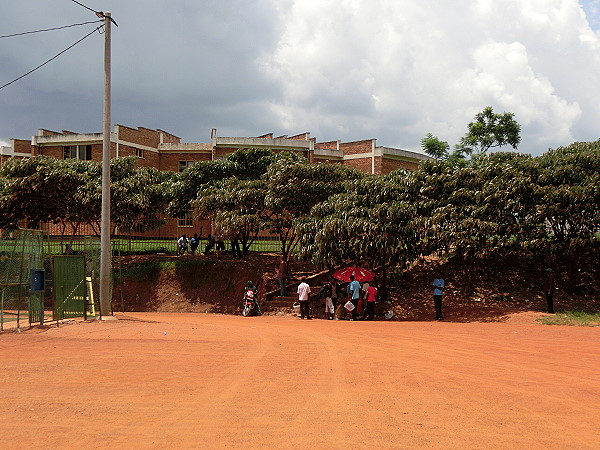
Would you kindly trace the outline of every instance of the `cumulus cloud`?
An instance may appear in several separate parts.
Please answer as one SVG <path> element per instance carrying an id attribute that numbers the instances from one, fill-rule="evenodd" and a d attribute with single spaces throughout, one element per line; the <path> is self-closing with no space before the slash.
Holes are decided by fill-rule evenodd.
<path id="1" fill-rule="evenodd" d="M 285 3 L 280 16 L 285 25 L 277 47 L 264 66 L 266 72 L 283 86 L 283 98 L 272 107 L 285 127 L 315 128 L 335 139 L 335 132 L 342 130 L 353 137 L 378 137 L 384 144 L 415 148 L 426 133 L 431 132 L 453 143 L 466 131 L 466 125 L 478 111 L 489 104 L 497 111 L 512 111 L 523 126 L 523 151 L 539 154 L 548 148 L 578 139 L 597 139 L 598 105 L 591 100 L 600 94 L 598 86 L 585 82 L 600 72 L 600 49 L 598 37 L 589 27 L 577 2 L 564 0 L 511 0 L 496 2 L 489 0 L 445 2 L 440 1 L 382 0 L 376 1 L 296 0 Z"/>
<path id="2" fill-rule="evenodd" d="M 521 151 L 535 154 L 577 140 L 595 140 L 599 138 L 600 99 L 600 42 L 597 0 L 516 0 L 419 0 L 231 0 L 181 1 L 151 0 L 142 3 L 106 0 L 102 7 L 110 11 L 120 27 L 113 29 L 113 123 L 165 129 L 190 142 L 206 142 L 214 126 L 220 135 L 298 134 L 309 130 L 318 140 L 378 138 L 378 144 L 419 150 L 421 139 L 429 132 L 453 144 L 466 132 L 466 124 L 487 105 L 497 112 L 511 111 L 522 125 Z M 102 120 L 102 36 L 95 35 L 47 66 L 0 92 L 0 138 L 29 138 L 39 128 L 100 131 Z M 79 27 L 59 32 L 0 41 L 0 85 L 25 72 L 75 41 L 86 32 Z M 3 0 L 3 34 L 95 19 L 94 15 L 70 1 L 57 4 Z"/>

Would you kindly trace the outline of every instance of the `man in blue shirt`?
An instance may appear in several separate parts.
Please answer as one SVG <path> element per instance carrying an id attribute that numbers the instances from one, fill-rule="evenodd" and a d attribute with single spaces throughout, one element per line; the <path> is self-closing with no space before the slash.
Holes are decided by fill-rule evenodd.
<path id="1" fill-rule="evenodd" d="M 440 272 L 439 271 L 435 273 L 435 278 L 432 284 L 434 286 L 433 293 L 433 297 L 435 306 L 436 314 L 436 320 L 440 320 L 443 319 L 442 310 L 442 302 L 443 290 L 445 286 L 445 283 Z"/>
<path id="2" fill-rule="evenodd" d="M 350 283 L 348 286 L 348 293 L 351 299 L 351 303 L 356 307 L 352 310 L 352 320 L 355 320 L 357 317 L 357 311 L 356 306 L 358 305 L 358 301 L 360 298 L 361 290 L 361 286 L 359 282 L 355 280 L 352 274 L 350 277 Z"/>

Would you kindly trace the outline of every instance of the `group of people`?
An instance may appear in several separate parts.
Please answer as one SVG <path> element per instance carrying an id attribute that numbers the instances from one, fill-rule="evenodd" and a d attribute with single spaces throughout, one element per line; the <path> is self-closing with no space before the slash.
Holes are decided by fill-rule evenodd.
<path id="1" fill-rule="evenodd" d="M 350 315 L 350 320 L 361 318 L 365 320 L 373 320 L 375 315 L 375 305 L 379 298 L 387 301 L 387 287 L 385 283 L 377 284 L 367 281 L 362 284 L 352 276 L 346 287 L 347 299 L 343 300 L 343 289 L 333 277 L 319 289 L 319 297 L 325 301 L 325 318 L 329 320 L 340 319 L 345 319 Z M 443 275 L 440 271 L 436 271 L 433 282 L 431 284 L 433 292 L 433 303 L 435 311 L 435 320 L 444 320 L 442 302 L 446 285 Z M 304 277 L 296 290 L 298 301 L 300 305 L 300 319 L 310 319 L 309 300 L 311 289 Z M 548 274 L 544 289 L 547 305 L 547 312 L 553 314 L 554 310 L 553 296 L 556 289 L 556 279 L 552 269 L 546 269 Z M 286 284 L 288 280 L 288 267 L 286 259 L 282 256 L 277 270 L 280 292 L 280 296 L 285 297 L 287 293 Z"/>
<path id="2" fill-rule="evenodd" d="M 190 254 L 194 255 L 198 249 L 201 241 L 201 236 L 200 238 L 196 232 L 189 240 L 186 234 L 184 234 L 177 239 L 177 255 L 180 256 L 188 253 L 188 246 Z M 210 254 L 213 250 L 219 259 L 225 250 L 225 244 L 222 235 L 218 234 L 214 235 L 208 233 L 207 242 L 204 249 L 204 254 Z M 237 237 L 231 240 L 232 253 L 234 257 L 242 257 L 242 253 L 239 244 L 239 240 Z"/>
<path id="3" fill-rule="evenodd" d="M 346 287 L 347 298 L 342 298 L 337 281 L 333 278 L 319 289 L 319 297 L 325 301 L 325 319 L 334 320 L 346 319 L 350 313 L 350 320 L 373 320 L 375 316 L 375 305 L 379 295 L 384 294 L 387 298 L 387 289 L 384 283 L 379 285 L 373 282 L 366 281 L 362 284 L 351 274 L 350 281 Z M 440 272 L 436 272 L 433 284 L 433 298 L 435 309 L 435 319 L 441 321 L 444 317 L 442 311 L 442 299 L 445 286 L 445 282 Z M 302 278 L 297 290 L 298 300 L 300 307 L 300 319 L 310 319 L 309 297 L 311 290 L 305 278 Z"/>
<path id="4" fill-rule="evenodd" d="M 387 286 L 383 283 L 378 286 L 374 283 L 366 281 L 362 284 L 351 276 L 346 289 L 347 298 L 343 298 L 337 280 L 333 278 L 319 289 L 319 297 L 325 301 L 325 318 L 329 320 L 338 319 L 346 319 L 349 313 L 351 316 L 350 320 L 361 318 L 365 320 L 373 320 L 375 315 L 375 305 L 379 296 L 387 300 Z M 446 285 L 443 275 L 440 271 L 436 271 L 432 284 L 433 296 L 433 302 L 435 310 L 435 320 L 443 320 L 442 302 Z M 298 300 L 300 304 L 300 319 L 310 319 L 309 298 L 311 290 L 304 277 L 297 289 Z M 547 312 L 554 315 L 554 307 L 553 296 L 556 289 L 556 278 L 552 269 L 546 269 L 548 274 L 544 289 L 547 305 Z M 285 286 L 287 275 L 287 263 L 282 257 L 278 271 L 281 296 L 285 296 L 286 292 Z"/>
<path id="5" fill-rule="evenodd" d="M 184 234 L 177 239 L 177 255 L 182 255 L 188 252 L 188 244 L 192 255 L 195 253 L 200 243 L 200 239 L 196 232 L 192 237 L 188 239 L 187 235 Z"/>
<path id="6" fill-rule="evenodd" d="M 375 306 L 380 290 L 385 293 L 385 285 L 379 285 L 379 291 L 377 285 L 371 281 L 366 281 L 362 284 L 351 275 L 350 280 L 346 287 L 346 297 L 344 297 L 335 277 L 323 284 L 319 290 L 319 297 L 325 301 L 325 318 L 329 320 L 341 320 L 346 319 L 350 314 L 350 320 L 373 320 L 375 317 Z M 300 318 L 310 320 L 309 296 L 312 290 L 303 277 L 297 289 L 298 301 L 300 305 Z"/>

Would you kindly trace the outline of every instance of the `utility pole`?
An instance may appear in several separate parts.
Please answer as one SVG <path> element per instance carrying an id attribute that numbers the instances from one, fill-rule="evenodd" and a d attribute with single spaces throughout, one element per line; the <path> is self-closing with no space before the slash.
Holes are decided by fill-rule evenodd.
<path id="1" fill-rule="evenodd" d="M 104 28 L 105 36 L 104 61 L 104 92 L 103 115 L 103 141 L 102 186 L 101 227 L 100 268 L 100 320 L 112 318 L 111 278 L 112 264 L 110 234 L 111 230 L 110 209 L 110 183 L 111 141 L 110 137 L 111 117 L 111 12 L 104 13 L 105 24 Z"/>

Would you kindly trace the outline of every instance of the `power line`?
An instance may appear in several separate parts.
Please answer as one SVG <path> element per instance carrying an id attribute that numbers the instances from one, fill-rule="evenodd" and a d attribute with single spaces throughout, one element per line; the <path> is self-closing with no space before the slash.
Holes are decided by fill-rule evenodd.
<path id="1" fill-rule="evenodd" d="M 0 36 L 0 38 L 6 38 L 24 35 L 37 33 L 42 32 L 52 31 L 64 29 L 72 27 L 84 25 L 96 23 L 100 22 L 102 20 L 98 20 L 96 21 L 91 21 L 82 23 L 78 23 L 70 25 L 45 29 L 38 30 L 18 33 L 8 35 L 4 35 Z"/>
<path id="2" fill-rule="evenodd" d="M 99 26 L 91 32 L 82 38 L 53 57 L 40 65 L 21 76 L 10 82 L 2 86 L 0 86 L 0 90 L 12 84 L 30 74 L 44 66 L 72 48 L 97 31 L 104 27 L 104 24 Z"/>
<path id="3" fill-rule="evenodd" d="M 97 17 L 102 18 L 107 18 L 103 11 L 97 11 L 75 0 L 70 0 L 73 2 L 77 4 L 90 11 L 94 12 Z M 118 25 L 112 17 L 111 16 L 110 21 L 113 23 L 118 27 Z"/>
<path id="4" fill-rule="evenodd" d="M 99 11 L 97 11 L 75 0 L 70 0 L 73 2 L 93 12 L 97 15 L 99 14 L 103 15 L 103 13 Z"/>

